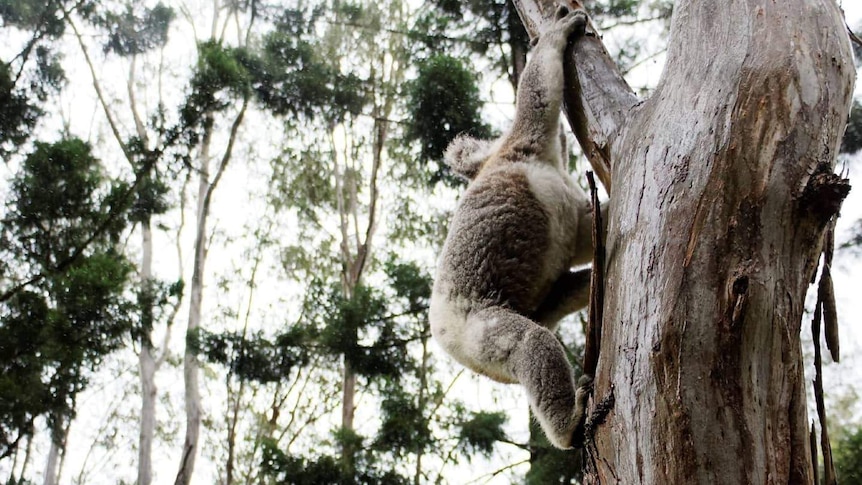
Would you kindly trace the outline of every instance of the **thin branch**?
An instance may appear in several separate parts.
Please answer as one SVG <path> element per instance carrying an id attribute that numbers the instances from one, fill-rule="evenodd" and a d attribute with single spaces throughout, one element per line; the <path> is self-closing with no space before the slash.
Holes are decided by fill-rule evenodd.
<path id="1" fill-rule="evenodd" d="M 107 102 L 98 79 L 94 65 L 81 35 L 74 21 L 69 16 L 65 16 L 66 20 L 73 30 L 83 54 L 91 75 L 94 88 L 100 103 L 102 107 L 112 132 L 127 160 L 131 163 L 133 162 L 133 155 L 123 140 L 121 133 Z"/>
<path id="2" fill-rule="evenodd" d="M 601 207 L 598 200 L 596 184 L 592 172 L 587 171 L 587 178 L 590 188 L 591 199 L 593 208 L 592 242 L 594 247 L 590 285 L 590 296 L 589 313 L 584 354 L 583 373 L 594 377 L 597 367 L 601 345 L 601 336 L 603 315 L 604 293 L 604 266 L 605 258 L 602 234 L 602 220 Z"/>
<path id="3" fill-rule="evenodd" d="M 467 483 L 469 484 L 474 483 L 478 483 L 484 479 L 483 483 L 487 483 L 494 478 L 502 473 L 512 469 L 519 466 L 529 463 L 530 459 L 528 458 L 502 467 L 490 473 L 482 475 Z"/>
<path id="4" fill-rule="evenodd" d="M 14 84 L 16 84 L 24 72 L 24 68 L 31 53 L 36 44 L 48 34 L 47 30 L 42 30 L 45 24 L 54 14 L 56 10 L 52 8 L 53 4 L 61 4 L 57 1 L 52 0 L 45 3 L 45 7 L 39 17 L 34 29 L 34 34 L 21 51 L 11 60 L 5 65 L 9 65 L 17 59 L 21 58 L 21 64 L 14 79 Z M 71 14 L 72 12 L 77 10 L 86 0 L 80 0 L 67 10 L 61 9 L 64 18 Z"/>
<path id="5" fill-rule="evenodd" d="M 242 106 L 231 127 L 228 143 L 214 178 L 212 182 L 208 186 L 204 201 L 204 210 L 208 212 L 211 201 L 212 195 L 220 180 L 226 168 L 232 157 L 232 154 L 239 128 L 244 118 L 244 115 L 248 106 L 248 97 L 244 97 Z"/>
<path id="6" fill-rule="evenodd" d="M 511 445 L 525 451 L 530 451 L 531 447 L 527 444 L 523 443 L 519 443 L 508 439 L 499 439 L 496 441 L 503 443 Z"/>
<path id="7" fill-rule="evenodd" d="M 349 244 L 348 222 L 344 198 L 344 188 L 343 177 L 338 159 L 338 153 L 335 141 L 334 126 L 331 126 L 328 131 L 333 157 L 333 173 L 335 182 L 336 204 L 340 222 L 342 262 L 344 269 L 350 268 L 353 259 L 350 251 Z M 347 284 L 347 276 L 345 271 L 342 271 L 343 285 Z"/>
<path id="8" fill-rule="evenodd" d="M 832 460 L 831 446 L 828 435 L 828 430 L 824 399 L 820 334 L 824 294 L 824 277 L 828 277 L 829 267 L 824 262 L 821 274 L 821 283 L 818 290 L 817 301 L 811 325 L 812 337 L 814 345 L 814 365 L 815 369 L 814 388 L 816 410 L 820 422 L 821 434 L 821 447 L 823 455 L 824 469 L 824 482 L 828 485 L 835 485 L 835 472 Z"/>
<path id="9" fill-rule="evenodd" d="M 132 55 L 129 70 L 129 77 L 127 83 L 127 88 L 130 106 L 130 110 L 133 118 L 137 134 L 144 148 L 148 146 L 148 137 L 146 129 L 138 111 L 134 89 L 134 84 L 136 80 L 136 73 L 137 55 Z M 117 141 L 122 144 L 122 140 Z"/>
<path id="10" fill-rule="evenodd" d="M 639 60 L 633 64 L 627 67 L 621 74 L 626 75 L 633 71 L 633 70 L 667 52 L 667 48 L 665 47 L 648 56 L 644 58 Z"/>
<path id="11" fill-rule="evenodd" d="M 377 26 L 365 25 L 354 22 L 323 20 L 323 22 L 329 25 L 347 27 L 375 32 L 383 32 L 415 38 L 421 38 L 425 43 L 436 44 L 442 41 L 457 43 L 461 43 L 482 48 L 487 47 L 486 43 L 473 37 L 456 37 L 439 34 L 430 34 L 427 32 L 415 30 L 404 30 L 388 28 L 381 28 Z"/>
<path id="12" fill-rule="evenodd" d="M 862 46 L 862 39 L 859 38 L 852 30 L 846 22 L 845 21 L 845 25 L 847 28 L 848 34 L 850 38 L 850 40 L 860 46 Z"/>
<path id="13" fill-rule="evenodd" d="M 630 20 L 622 20 L 610 25 L 599 27 L 603 31 L 608 31 L 615 28 L 623 26 L 632 26 L 655 21 L 660 20 L 665 20 L 669 18 L 669 15 L 656 15 L 658 16 L 643 18 L 638 18 Z"/>

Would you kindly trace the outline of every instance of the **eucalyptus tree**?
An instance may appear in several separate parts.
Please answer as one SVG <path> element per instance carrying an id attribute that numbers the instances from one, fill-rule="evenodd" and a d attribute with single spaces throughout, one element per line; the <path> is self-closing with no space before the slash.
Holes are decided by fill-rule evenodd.
<path id="1" fill-rule="evenodd" d="M 175 310 L 182 287 L 181 280 L 173 285 L 158 280 L 153 274 L 153 219 L 169 211 L 168 195 L 170 189 L 165 180 L 171 168 L 169 151 L 180 141 L 181 126 L 168 127 L 166 117 L 158 111 L 165 109 L 163 99 L 156 99 L 156 112 L 143 113 L 141 98 L 154 93 L 140 92 L 139 62 L 164 46 L 168 39 L 168 30 L 175 15 L 173 10 L 160 3 L 150 8 L 134 3 L 105 4 L 93 5 L 79 15 L 66 15 L 64 20 L 73 32 L 88 68 L 97 98 L 115 143 L 131 170 L 139 178 L 131 207 L 130 221 L 140 228 L 141 250 L 137 288 L 140 327 L 134 334 L 137 345 L 141 402 L 138 450 L 138 484 L 147 485 L 151 482 L 153 438 L 156 426 L 155 415 L 156 396 L 155 374 L 168 353 L 164 345 L 160 356 L 156 356 L 156 348 L 152 340 L 152 332 L 158 324 L 170 325 L 173 316 L 169 304 L 171 299 Z M 129 62 L 126 86 L 126 100 L 113 99 L 103 85 L 112 83 L 116 73 L 101 73 L 92 53 L 94 47 L 105 54 L 117 56 Z M 100 45 L 88 45 L 82 30 L 91 27 Z M 129 132 L 123 131 L 126 119 L 135 129 Z M 161 77 L 163 65 L 157 71 Z"/>
<path id="2" fill-rule="evenodd" d="M 578 39 L 566 64 L 571 88 L 566 97 L 569 117 L 582 148 L 611 195 L 601 334 L 593 409 L 602 409 L 589 422 L 587 483 L 611 481 L 653 483 L 678 481 L 706 483 L 775 482 L 811 483 L 814 479 L 799 335 L 806 291 L 816 271 L 821 252 L 827 254 L 821 281 L 827 278 L 831 252 L 827 230 L 850 186 L 832 172 L 849 111 L 855 74 L 849 38 L 835 1 L 801 0 L 780 5 L 755 0 L 708 5 L 681 1 L 674 5 L 666 69 L 650 99 L 641 102 L 625 83 L 596 35 Z M 522 2 L 518 5 L 533 35 L 540 35 L 554 2 Z M 821 292 L 818 305 L 830 303 Z M 827 455 L 827 482 L 832 467 Z"/>

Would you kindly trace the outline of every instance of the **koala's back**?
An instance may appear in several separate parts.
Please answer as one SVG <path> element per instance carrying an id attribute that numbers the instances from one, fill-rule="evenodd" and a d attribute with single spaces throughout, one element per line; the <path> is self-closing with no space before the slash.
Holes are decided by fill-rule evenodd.
<path id="1" fill-rule="evenodd" d="M 552 172 L 544 177 L 541 170 L 552 170 L 525 163 L 517 163 L 482 173 L 466 190 L 451 223 L 438 270 L 438 281 L 458 294 L 446 295 L 449 300 L 465 299 L 479 306 L 504 305 L 522 314 L 528 314 L 533 311 L 560 271 L 568 268 L 562 251 L 554 250 L 553 246 L 559 245 L 560 221 L 559 213 L 572 214 L 567 208 L 571 203 L 564 184 L 538 193 L 536 179 L 560 178 Z M 556 255 L 560 255 L 559 261 L 548 261 Z"/>

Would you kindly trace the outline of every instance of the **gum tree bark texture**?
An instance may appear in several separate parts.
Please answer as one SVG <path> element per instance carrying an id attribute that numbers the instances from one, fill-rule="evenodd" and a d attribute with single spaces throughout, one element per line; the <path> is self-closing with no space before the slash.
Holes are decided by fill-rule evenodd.
<path id="1" fill-rule="evenodd" d="M 830 191 L 812 175 L 832 172 L 848 114 L 855 76 L 851 48 L 839 9 L 833 0 L 732 0 L 713 2 L 680 0 L 675 4 L 665 71 L 650 100 L 636 100 L 595 36 L 576 40 L 567 68 L 567 110 L 572 127 L 599 176 L 607 170 L 612 189 L 606 249 L 605 298 L 600 355 L 591 407 L 613 392 L 615 400 L 608 416 L 588 435 L 586 483 L 783 483 L 813 483 L 800 334 L 805 295 L 821 253 L 825 225 L 839 205 L 822 203 Z M 540 34 L 554 2 L 520 1 L 517 6 L 532 35 Z"/>

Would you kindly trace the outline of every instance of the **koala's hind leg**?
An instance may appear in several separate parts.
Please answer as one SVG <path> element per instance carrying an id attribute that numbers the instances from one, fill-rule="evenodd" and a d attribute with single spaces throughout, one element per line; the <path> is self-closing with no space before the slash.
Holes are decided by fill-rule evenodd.
<path id="1" fill-rule="evenodd" d="M 472 314 L 468 319 L 470 342 L 464 342 L 477 363 L 490 376 L 502 381 L 515 380 L 525 388 L 530 406 L 550 442 L 557 447 L 565 449 L 580 443 L 582 437 L 573 435 L 577 432 L 582 433 L 582 425 L 587 392 L 580 389 L 576 392 L 572 370 L 562 346 L 551 331 L 517 313 L 502 307 L 491 307 Z"/>

